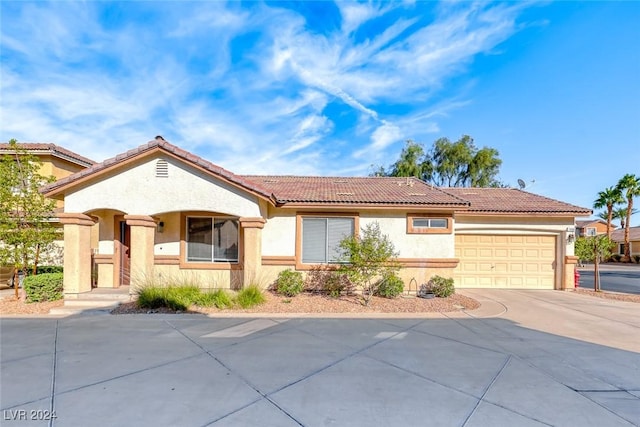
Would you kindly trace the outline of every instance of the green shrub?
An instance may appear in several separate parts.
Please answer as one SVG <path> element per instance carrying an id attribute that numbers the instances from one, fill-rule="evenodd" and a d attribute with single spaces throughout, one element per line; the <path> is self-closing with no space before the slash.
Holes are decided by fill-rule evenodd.
<path id="1" fill-rule="evenodd" d="M 436 275 L 431 278 L 428 285 L 429 290 L 437 297 L 447 297 L 455 293 L 454 280 L 451 278 L 446 278 Z"/>
<path id="2" fill-rule="evenodd" d="M 137 305 L 141 308 L 155 309 L 166 306 L 167 288 L 163 287 L 153 286 L 146 286 L 138 290 L 138 294 Z"/>
<path id="3" fill-rule="evenodd" d="M 349 294 L 353 293 L 355 287 L 346 274 L 342 274 L 337 271 L 332 271 L 326 275 L 325 280 L 323 284 L 323 292 L 327 293 L 330 297 L 337 298 L 344 294 Z"/>
<path id="4" fill-rule="evenodd" d="M 251 285 L 247 287 L 240 290 L 237 294 L 235 300 L 238 305 L 242 308 L 249 308 L 264 303 L 266 299 L 261 290 L 257 285 Z"/>
<path id="5" fill-rule="evenodd" d="M 137 303 L 139 307 L 153 309 L 163 307 L 167 307 L 176 311 L 186 311 L 192 305 L 196 304 L 200 298 L 201 292 L 197 286 L 190 285 L 184 286 L 175 286 L 161 287 L 152 285 L 144 287 L 138 291 L 138 299 Z"/>
<path id="6" fill-rule="evenodd" d="M 298 294 L 303 291 L 304 287 L 304 282 L 303 277 L 301 272 L 290 270 L 292 269 L 286 269 L 288 270 L 281 271 L 278 276 L 275 283 L 275 289 L 277 293 L 285 296 L 292 297 Z"/>
<path id="7" fill-rule="evenodd" d="M 47 265 L 43 266 L 38 266 L 37 269 L 37 274 L 56 273 L 63 273 L 63 266 L 51 265 Z"/>
<path id="8" fill-rule="evenodd" d="M 63 298 L 63 273 L 47 273 L 33 276 L 28 276 L 24 278 L 23 286 L 26 293 L 28 302 L 32 302 L 55 301 Z"/>
<path id="9" fill-rule="evenodd" d="M 404 284 L 401 278 L 394 273 L 387 273 L 381 280 L 378 284 L 375 294 L 386 298 L 395 298 L 403 292 L 404 288 Z"/>
<path id="10" fill-rule="evenodd" d="M 230 307 L 233 305 L 233 301 L 230 295 L 226 290 L 222 289 L 217 289 L 212 291 L 202 292 L 195 304 L 204 307 L 215 307 L 219 309 L 222 309 Z"/>

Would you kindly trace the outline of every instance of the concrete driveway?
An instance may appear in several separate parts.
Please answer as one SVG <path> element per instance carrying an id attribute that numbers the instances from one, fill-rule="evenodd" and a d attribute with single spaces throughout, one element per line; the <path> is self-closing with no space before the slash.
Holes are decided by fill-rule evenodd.
<path id="1" fill-rule="evenodd" d="M 421 318 L 384 317 L 376 318 L 212 318 L 196 315 L 87 316 L 29 319 L 5 318 L 1 320 L 1 395 L 2 425 L 111 426 L 328 426 L 627 426 L 640 424 L 640 305 L 554 291 L 472 291 L 463 292 L 484 302 L 482 309 L 468 313 L 436 314 Z M 57 417 L 53 422 L 36 420 L 53 415 Z"/>

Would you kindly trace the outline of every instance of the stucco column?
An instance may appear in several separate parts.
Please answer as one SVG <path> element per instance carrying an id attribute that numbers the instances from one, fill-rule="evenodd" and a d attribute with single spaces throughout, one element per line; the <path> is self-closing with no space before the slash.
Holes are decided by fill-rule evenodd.
<path id="1" fill-rule="evenodd" d="M 128 226 L 130 226 L 130 258 L 131 280 L 131 293 L 135 292 L 135 288 L 140 285 L 153 274 L 154 260 L 154 247 L 156 223 L 152 217 L 143 215 L 125 215 L 124 218 Z"/>
<path id="2" fill-rule="evenodd" d="M 262 253 L 262 230 L 266 221 L 260 217 L 247 217 L 245 218 L 240 218 L 240 224 L 242 228 L 244 237 L 243 240 L 244 255 L 243 264 L 243 288 L 253 283 L 260 284 L 256 282 L 260 276 Z"/>
<path id="3" fill-rule="evenodd" d="M 575 288 L 575 281 L 574 276 L 576 268 L 578 261 L 578 256 L 565 256 L 564 267 L 564 271 L 563 280 L 561 285 L 563 290 L 569 290 Z"/>
<path id="4" fill-rule="evenodd" d="M 91 229 L 94 224 L 93 218 L 80 213 L 59 213 L 59 218 L 64 227 L 64 252 L 63 263 L 64 269 L 63 290 L 65 297 L 73 298 L 77 294 L 91 291 Z"/>

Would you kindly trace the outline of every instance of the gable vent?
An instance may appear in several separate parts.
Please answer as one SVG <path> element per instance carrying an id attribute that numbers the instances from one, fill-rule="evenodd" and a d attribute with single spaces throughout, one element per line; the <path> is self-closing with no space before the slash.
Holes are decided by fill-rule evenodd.
<path id="1" fill-rule="evenodd" d="M 169 176 L 168 166 L 168 162 L 165 160 L 158 160 L 156 164 L 156 177 L 165 178 Z"/>

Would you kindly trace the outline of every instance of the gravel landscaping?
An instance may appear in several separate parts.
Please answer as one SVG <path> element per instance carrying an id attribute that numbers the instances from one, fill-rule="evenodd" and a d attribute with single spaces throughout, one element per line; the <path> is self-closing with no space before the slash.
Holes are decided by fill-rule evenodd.
<path id="1" fill-rule="evenodd" d="M 476 300 L 459 294 L 455 294 L 447 298 L 422 299 L 411 296 L 404 296 L 392 299 L 373 297 L 368 306 L 363 305 L 359 296 L 346 296 L 334 298 L 319 294 L 304 293 L 293 297 L 283 297 L 270 292 L 265 292 L 266 302 L 260 305 L 247 309 L 222 309 L 192 306 L 188 312 L 208 314 L 217 313 L 272 313 L 276 314 L 343 313 L 409 313 L 458 311 L 463 309 L 470 310 L 477 309 L 480 305 Z M 167 309 L 158 309 L 152 310 L 138 308 L 135 302 L 122 304 L 111 312 L 115 314 L 150 313 L 171 313 L 175 311 Z"/>
<path id="2" fill-rule="evenodd" d="M 331 298 L 323 295 L 303 293 L 294 297 L 284 297 L 265 291 L 266 300 L 264 304 L 248 309 L 221 309 L 191 306 L 189 312 L 206 314 L 261 313 L 288 314 L 317 314 L 326 313 L 330 314 L 349 313 L 410 313 L 449 312 L 463 310 L 473 310 L 481 306 L 476 300 L 460 294 L 455 294 L 447 298 L 422 299 L 411 296 L 404 296 L 392 299 L 373 297 L 368 306 L 362 305 L 358 296 L 345 296 L 338 298 Z M 63 306 L 63 300 L 50 302 L 34 303 L 25 303 L 11 295 L 0 299 L 0 315 L 47 315 L 51 308 Z M 640 303 L 640 295 L 605 292 L 595 292 L 589 289 L 579 288 L 572 292 L 584 296 Z M 169 309 L 160 309 L 152 310 L 138 308 L 135 302 L 121 304 L 111 312 L 115 314 L 176 313 Z"/>

